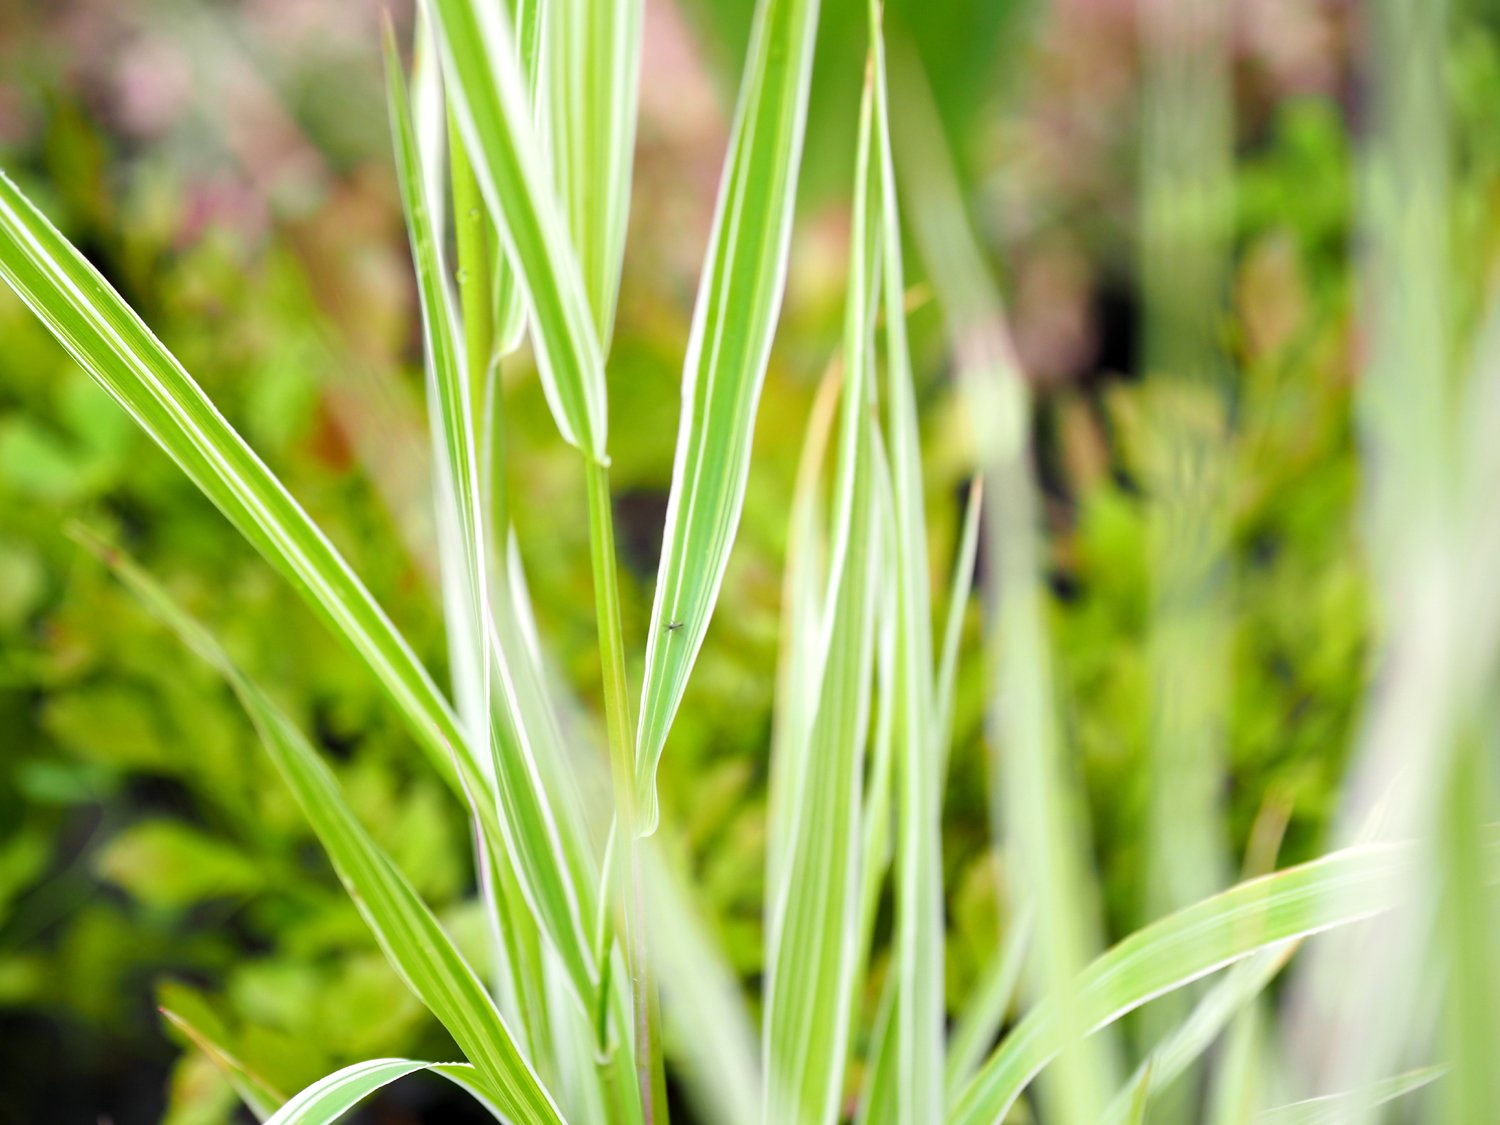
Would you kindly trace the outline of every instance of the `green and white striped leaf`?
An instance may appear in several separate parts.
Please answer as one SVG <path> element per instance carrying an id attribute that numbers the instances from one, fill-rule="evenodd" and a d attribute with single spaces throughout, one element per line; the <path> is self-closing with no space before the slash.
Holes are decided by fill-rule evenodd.
<path id="1" fill-rule="evenodd" d="M 454 114 L 479 186 L 499 232 L 510 267 L 518 276 L 529 316 L 538 369 L 547 400 L 564 439 L 597 463 L 607 463 L 607 404 L 602 351 L 577 260 L 555 197 L 553 184 L 532 117 L 533 111 L 506 4 L 473 0 L 431 0 Z"/>
<path id="2" fill-rule="evenodd" d="M 539 146 L 545 154 L 549 146 L 545 128 L 547 120 L 543 82 L 545 73 L 545 16 L 548 6 L 541 0 L 513 0 L 514 35 L 524 85 L 530 96 L 533 121 L 537 122 Z M 490 253 L 493 265 L 494 329 L 494 347 L 496 357 L 504 357 L 520 346 L 525 330 L 525 307 L 520 280 L 510 265 L 496 232 Z"/>
<path id="3" fill-rule="evenodd" d="M 785 283 L 789 241 L 804 138 L 818 0 L 760 0 L 685 359 L 680 420 L 663 545 L 649 632 L 636 752 L 641 830 L 651 832 L 657 817 L 655 777 L 659 759 L 707 630 L 742 512 L 756 414 Z"/>
<path id="4" fill-rule="evenodd" d="M 921 455 L 912 369 L 906 331 L 904 267 L 889 123 L 889 102 L 880 1 L 869 4 L 875 202 L 881 259 L 887 373 L 885 401 L 894 511 L 894 574 L 897 606 L 896 677 L 894 700 L 895 792 L 898 796 L 895 870 L 894 992 L 890 1049 L 878 1061 L 895 1070 L 887 1085 L 896 1100 L 879 1119 L 907 1125 L 938 1121 L 943 1107 L 944 935 L 940 768 L 944 754 L 934 704 L 932 632 Z"/>
<path id="5" fill-rule="evenodd" d="M 275 767 L 292 792 L 353 901 L 394 969 L 448 1031 L 476 1068 L 504 1114 L 523 1122 L 562 1123 L 555 1104 L 522 1053 L 494 1002 L 435 917 L 386 854 L 378 848 L 349 807 L 334 776 L 302 734 L 253 682 L 243 675 L 213 639 L 198 623 L 186 615 L 151 578 L 115 552 L 103 556 L 132 592 L 188 646 L 224 676 L 250 716 Z"/>
<path id="6" fill-rule="evenodd" d="M 876 711 L 866 774 L 855 979 L 864 980 L 871 962 L 877 914 L 891 864 L 896 831 L 893 788 L 896 783 L 894 755 L 896 718 L 899 708 L 898 675 L 899 593 L 896 581 L 881 581 L 877 597 L 877 634 L 875 664 Z M 894 1058 L 897 1047 L 895 1014 L 901 977 L 893 939 L 891 962 L 876 1004 L 866 1052 L 864 1079 L 856 1125 L 882 1125 L 893 1120 L 900 1102 Z M 888 464 L 881 464 L 885 471 L 878 482 L 882 557 L 888 564 L 897 557 L 895 503 Z M 861 990 L 856 986 L 851 1005 L 851 1026 L 858 1030 L 863 1019 Z"/>
<path id="7" fill-rule="evenodd" d="M 550 35 L 553 53 L 550 111 L 553 167 L 598 334 L 606 352 L 612 335 L 628 221 L 638 97 L 643 0 L 551 0 Z"/>
<path id="8" fill-rule="evenodd" d="M 506 1118 L 483 1095 L 476 1069 L 467 1064 L 423 1062 L 405 1059 L 388 1058 L 369 1060 L 354 1064 L 328 1075 L 307 1087 L 286 1102 L 269 1120 L 267 1125 L 331 1125 L 365 1098 L 387 1085 L 418 1071 L 430 1071 L 447 1077 L 476 1096 L 500 1121 Z"/>
<path id="9" fill-rule="evenodd" d="M 489 745 L 488 650 L 480 623 L 488 618 L 486 546 L 470 377 L 449 290 L 443 245 L 442 162 L 443 111 L 440 90 L 432 80 L 419 82 L 419 108 L 425 128 L 420 142 L 389 23 L 384 34 L 388 102 L 400 189 L 421 307 L 428 400 L 434 454 L 438 518 L 440 554 L 443 565 L 445 606 L 453 658 L 456 697 L 473 747 Z M 426 73 L 435 79 L 434 60 L 427 59 Z M 423 41 L 425 29 L 419 21 L 418 39 Z"/>
<path id="10" fill-rule="evenodd" d="M 848 1044 L 851 991 L 858 957 L 863 743 L 868 735 L 875 624 L 875 585 L 879 564 L 879 531 L 872 470 L 861 470 L 850 495 L 849 514 L 835 547 L 836 575 L 818 712 L 811 732 L 804 773 L 792 795 L 794 824 L 782 902 L 773 906 L 765 1050 L 768 1058 L 766 1121 L 829 1122 L 834 1118 Z M 858 461 L 875 464 L 878 446 L 872 426 L 860 426 Z"/>
<path id="11" fill-rule="evenodd" d="M 462 796 L 490 792 L 485 773 L 432 679 L 353 570 L 273 474 L 228 423 L 196 383 L 111 286 L 30 203 L 9 178 L 0 173 L 0 274 L 88 374 L 98 382 L 181 468 L 234 525 L 369 666 L 439 774 Z M 493 800 L 476 799 L 472 809 L 488 831 L 499 832 Z"/>
<path id="12" fill-rule="evenodd" d="M 880 481 L 885 472 L 874 415 L 872 326 L 877 277 L 868 231 L 869 96 L 863 109 L 844 352 L 845 375 L 834 490 L 833 552 L 815 668 L 819 692 L 806 748 L 792 756 L 800 772 L 786 775 L 780 811 L 790 819 L 781 860 L 786 872 L 768 909 L 765 1051 L 767 1061 L 765 1121 L 818 1125 L 835 1120 L 848 1047 L 854 971 L 858 966 L 863 760 L 869 729 L 881 544 Z"/>
<path id="13" fill-rule="evenodd" d="M 1074 996 L 1088 1028 L 1101 1028 L 1152 999 L 1268 947 L 1371 917 L 1392 908 L 1418 857 L 1412 847 L 1399 845 L 1362 845 L 1335 852 L 1312 862 L 1244 883 L 1153 923 L 1122 941 L 1090 965 L 1079 977 Z M 949 1114 L 949 1125 L 985 1125 L 1001 1119 L 1034 1076 L 1055 1056 L 1059 1048 L 1055 1016 L 1049 1003 L 1033 1009 L 991 1055 Z M 1487 878 L 1493 883 L 1500 860 L 1500 833 L 1489 829 L 1485 847 Z"/>
<path id="14" fill-rule="evenodd" d="M 477 446 L 466 360 L 446 279 L 440 231 L 441 191 L 434 191 L 441 167 L 442 114 L 437 107 L 425 132 L 425 151 L 420 151 L 393 42 L 387 35 L 387 59 L 390 103 L 399 175 L 421 295 L 438 488 L 438 527 L 452 530 L 441 545 L 445 574 L 458 578 L 444 589 L 448 623 L 459 639 L 454 648 L 455 678 L 472 745 L 489 745 L 505 859 L 513 865 L 523 895 L 566 964 L 581 1004 L 589 1002 L 596 977 L 584 911 L 540 768 L 536 762 L 514 670 L 488 625 L 492 618 Z M 499 687 L 492 724 L 491 680 Z"/>

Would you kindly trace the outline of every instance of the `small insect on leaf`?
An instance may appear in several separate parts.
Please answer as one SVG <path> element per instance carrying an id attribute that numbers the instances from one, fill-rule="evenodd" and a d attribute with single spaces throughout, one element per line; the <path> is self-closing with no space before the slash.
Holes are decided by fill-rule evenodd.
<path id="1" fill-rule="evenodd" d="M 682 628 L 684 624 L 681 620 L 674 620 L 668 624 L 667 629 L 669 633 L 674 632 Z"/>

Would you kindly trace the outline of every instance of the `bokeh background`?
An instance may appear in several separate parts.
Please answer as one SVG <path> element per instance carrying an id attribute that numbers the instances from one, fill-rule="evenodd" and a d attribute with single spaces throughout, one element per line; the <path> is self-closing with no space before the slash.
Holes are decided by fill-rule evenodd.
<path id="1" fill-rule="evenodd" d="M 67 534 L 76 523 L 116 537 L 217 632 L 334 760 L 357 811 L 461 938 L 482 945 L 462 812 L 419 763 L 368 676 L 8 293 L 0 294 L 0 1123 L 229 1121 L 235 1099 L 208 1063 L 161 1024 L 158 1003 L 190 1012 L 285 1089 L 371 1054 L 442 1058 L 452 1045 L 388 969 L 232 700 Z M 384 114 L 377 0 L 0 0 L 0 162 L 131 301 L 331 536 L 433 667 L 442 668 L 416 309 Z M 1142 921 L 1149 808 L 1150 400 L 1143 375 L 1154 305 L 1142 261 L 1154 151 L 1140 6 L 1130 0 L 889 0 L 896 94 L 947 152 L 1035 394 L 1032 436 L 1044 506 L 1051 617 L 1065 727 L 1088 793 L 1110 934 Z M 1222 797 L 1230 855 L 1272 836 L 1285 862 L 1314 855 L 1324 843 L 1365 682 L 1370 633 L 1352 403 L 1358 376 L 1354 158 L 1363 125 L 1359 5 L 1352 0 L 1244 0 L 1229 5 L 1224 43 L 1221 267 L 1209 343 L 1223 374 L 1223 556 L 1228 668 Z M 813 391 L 838 342 L 847 246 L 847 201 L 863 49 L 864 0 L 825 0 L 804 179 L 785 313 L 765 390 L 743 525 L 716 618 L 662 768 L 662 794 L 705 913 L 748 986 L 758 982 L 766 768 L 787 500 Z M 609 374 L 628 649 L 641 651 L 665 508 L 683 349 L 749 22 L 749 0 L 647 0 L 638 159 L 623 291 Z M 543 635 L 560 676 L 596 714 L 598 677 L 582 485 L 524 358 L 505 369 L 509 483 Z M 989 845 L 977 611 L 970 616 L 945 817 L 949 991 L 965 996 L 1005 924 L 1004 870 Z M 1500 246 L 1500 25 L 1485 5 L 1457 3 L 1446 71 L 1453 108 L 1453 291 L 1481 293 Z M 938 310 L 918 268 L 910 297 L 937 574 L 949 565 L 972 458 Z M 366 1122 L 464 1121 L 442 1086 L 412 1079 L 360 1111 Z M 897 164 L 922 161 L 897 124 Z"/>

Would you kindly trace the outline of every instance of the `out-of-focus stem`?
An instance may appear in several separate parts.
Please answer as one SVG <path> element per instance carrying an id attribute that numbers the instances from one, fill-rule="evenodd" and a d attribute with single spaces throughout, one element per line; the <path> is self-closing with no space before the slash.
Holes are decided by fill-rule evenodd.
<path id="1" fill-rule="evenodd" d="M 623 951 L 629 979 L 636 1043 L 636 1062 L 644 1119 L 649 1124 L 666 1121 L 667 1112 L 659 1029 L 659 1017 L 647 956 L 637 825 L 638 819 L 634 781 L 634 740 L 627 692 L 612 509 L 607 465 L 591 460 L 586 463 L 591 548 L 605 708 L 615 806 L 611 870 L 605 873 L 623 936 Z"/>

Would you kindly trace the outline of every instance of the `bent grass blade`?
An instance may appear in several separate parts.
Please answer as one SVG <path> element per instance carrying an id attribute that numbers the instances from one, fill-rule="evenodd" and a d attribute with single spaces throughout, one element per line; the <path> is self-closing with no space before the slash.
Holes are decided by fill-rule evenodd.
<path id="1" fill-rule="evenodd" d="M 331 1125 L 365 1098 L 386 1086 L 418 1071 L 430 1071 L 448 1078 L 480 1100 L 498 1120 L 505 1120 L 504 1115 L 490 1100 L 474 1067 L 467 1064 L 423 1062 L 405 1059 L 388 1058 L 362 1061 L 330 1074 L 305 1088 L 288 1101 L 268 1120 L 267 1125 Z"/>
<path id="2" fill-rule="evenodd" d="M 93 544 L 93 548 L 146 607 L 200 657 L 222 674 L 251 718 L 276 769 L 291 790 L 354 903 L 396 972 L 450 1033 L 483 1078 L 502 1110 L 519 1121 L 561 1124 L 562 1119 L 548 1092 L 519 1049 L 498 1008 L 429 908 L 355 817 L 333 774 L 299 730 L 233 662 L 203 627 L 183 612 L 153 580 L 123 556 Z"/>
<path id="3" fill-rule="evenodd" d="M 1074 992 L 1086 1028 L 1101 1029 L 1144 1003 L 1269 947 L 1373 917 L 1392 908 L 1418 857 L 1410 845 L 1361 845 L 1338 851 L 1308 863 L 1244 883 L 1138 930 L 1092 963 L 1078 978 Z M 1030 1012 L 984 1064 L 949 1114 L 949 1125 L 979 1125 L 1001 1119 L 1034 1076 L 1058 1053 L 1057 1028 L 1051 1005 L 1045 1003 Z M 1500 832 L 1491 826 L 1485 840 L 1486 876 L 1492 884 L 1500 870 Z"/>
<path id="4" fill-rule="evenodd" d="M 366 662 L 440 776 L 463 797 L 491 792 L 486 776 L 435 683 L 351 567 L 281 483 L 223 417 L 193 379 L 120 296 L 4 174 L 0 172 L 0 274 L 85 371 L 145 430 L 326 623 Z M 474 798 L 471 809 L 487 831 L 499 834 L 493 799 Z"/>

